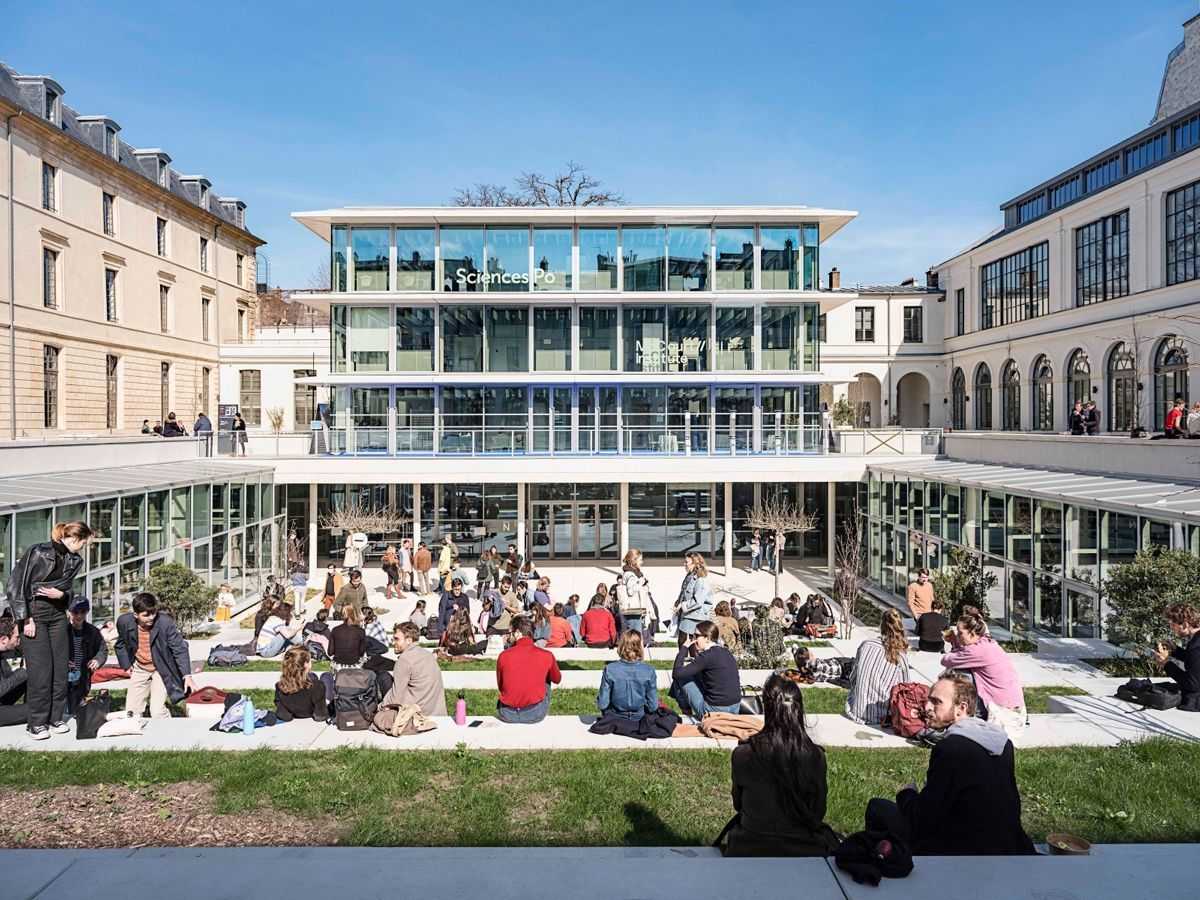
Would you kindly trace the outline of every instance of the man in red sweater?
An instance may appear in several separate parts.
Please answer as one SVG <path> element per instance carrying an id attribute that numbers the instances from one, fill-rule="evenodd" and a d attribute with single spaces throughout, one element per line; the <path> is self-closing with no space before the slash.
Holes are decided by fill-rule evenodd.
<path id="1" fill-rule="evenodd" d="M 503 722 L 515 724 L 534 724 L 542 721 L 548 713 L 550 702 L 550 684 L 561 684 L 561 674 L 554 654 L 534 645 L 532 619 L 521 615 L 513 620 L 509 637 L 510 645 L 497 659 L 496 672 L 499 695 L 497 706 L 497 717 Z"/>
<path id="2" fill-rule="evenodd" d="M 582 617 L 580 624 L 580 639 L 590 648 L 612 648 L 615 644 L 617 637 L 615 622 L 612 613 L 603 606 L 603 602 L 598 598 L 594 597 L 588 610 Z"/>

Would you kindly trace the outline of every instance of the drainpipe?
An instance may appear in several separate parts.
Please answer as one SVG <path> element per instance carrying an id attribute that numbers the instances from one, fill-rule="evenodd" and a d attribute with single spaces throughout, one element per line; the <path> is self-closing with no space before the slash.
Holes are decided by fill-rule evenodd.
<path id="1" fill-rule="evenodd" d="M 15 185 L 14 150 L 12 135 L 12 120 L 21 116 L 24 112 L 20 110 L 5 117 L 6 137 L 8 145 L 8 219 L 9 241 L 8 251 L 9 291 L 8 301 L 9 311 L 9 334 L 10 438 L 15 441 L 17 436 L 15 373 L 16 369 L 15 360 L 15 237 L 14 204 Z"/>

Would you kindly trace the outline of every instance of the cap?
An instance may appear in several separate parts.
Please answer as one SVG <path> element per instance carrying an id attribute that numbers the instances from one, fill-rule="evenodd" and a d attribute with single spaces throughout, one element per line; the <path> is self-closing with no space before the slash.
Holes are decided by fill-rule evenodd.
<path id="1" fill-rule="evenodd" d="M 88 612 L 90 609 L 90 602 L 86 597 L 76 599 L 69 605 L 69 610 L 73 612 Z"/>

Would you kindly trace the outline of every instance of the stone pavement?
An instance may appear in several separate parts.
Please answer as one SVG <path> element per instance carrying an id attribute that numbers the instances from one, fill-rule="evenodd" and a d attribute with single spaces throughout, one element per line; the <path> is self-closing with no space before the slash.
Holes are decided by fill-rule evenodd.
<path id="1" fill-rule="evenodd" d="M 1195 872 L 1200 862 L 1200 848 L 1194 845 L 1133 845 L 1096 845 L 1088 857 L 917 857 L 913 872 L 905 879 L 886 879 L 877 887 L 859 885 L 826 859 L 726 859 L 707 847 L 514 848 L 239 848 L 99 850 L 6 850 L 5 897 L 14 900 L 124 900 L 135 885 L 138 895 L 186 900 L 232 900 L 259 892 L 299 900 L 337 896 L 386 900 L 411 896 L 473 900 L 485 892 L 490 900 L 525 900 L 564 896 L 565 886 L 573 900 L 720 898 L 798 896 L 808 900 L 851 900 L 896 897 L 970 897 L 974 900 L 1121 900 L 1140 897 L 1194 897 Z"/>

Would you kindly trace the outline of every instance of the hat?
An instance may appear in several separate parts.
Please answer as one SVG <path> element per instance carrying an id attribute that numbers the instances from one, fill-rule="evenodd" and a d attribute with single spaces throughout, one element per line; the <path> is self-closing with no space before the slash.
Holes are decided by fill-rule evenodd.
<path id="1" fill-rule="evenodd" d="M 90 601 L 85 597 L 72 600 L 68 611 L 75 612 L 88 612 L 90 609 Z"/>

